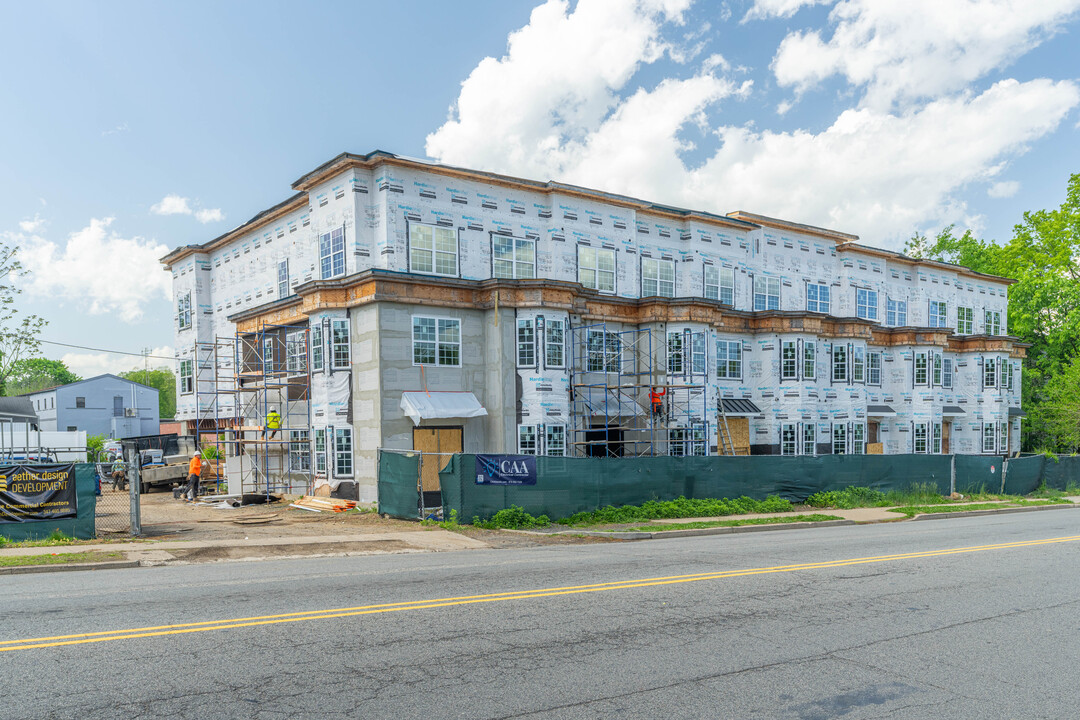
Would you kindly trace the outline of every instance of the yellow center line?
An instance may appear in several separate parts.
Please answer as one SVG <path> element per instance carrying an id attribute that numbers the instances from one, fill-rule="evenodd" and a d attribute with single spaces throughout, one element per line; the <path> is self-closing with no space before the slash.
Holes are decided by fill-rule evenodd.
<path id="1" fill-rule="evenodd" d="M 1035 540 L 923 551 L 808 563 L 619 581 L 603 583 L 442 598 L 258 616 L 45 637 L 0 641 L 0 652 L 83 644 L 277 624 L 495 602 L 538 598 L 677 584 L 758 575 L 843 567 L 847 566 L 1020 548 L 1079 541 L 1079 535 Z"/>

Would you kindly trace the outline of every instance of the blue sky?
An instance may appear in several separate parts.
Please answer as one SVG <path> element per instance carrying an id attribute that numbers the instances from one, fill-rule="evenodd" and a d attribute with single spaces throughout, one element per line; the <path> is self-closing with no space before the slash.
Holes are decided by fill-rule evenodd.
<path id="1" fill-rule="evenodd" d="M 3 111 L 0 115 L 0 241 L 19 246 L 31 275 L 19 306 L 50 321 L 43 338 L 77 345 L 170 355 L 173 323 L 168 279 L 155 260 L 176 245 L 207 241 L 289 195 L 291 181 L 340 152 L 379 149 L 539 179 L 557 179 L 715 212 L 742 209 L 858 233 L 867 243 L 897 248 L 916 230 L 931 232 L 951 222 L 988 238 L 1007 239 L 1023 211 L 1058 206 L 1069 174 L 1080 171 L 1080 0 L 1042 0 L 1038 3 L 927 0 L 902 4 L 852 0 L 762 0 L 724 3 L 681 0 L 542 2 L 451 3 L 98 2 L 0 4 Z M 140 364 L 140 360 L 44 344 L 43 355 L 64 359 L 84 376 Z"/>

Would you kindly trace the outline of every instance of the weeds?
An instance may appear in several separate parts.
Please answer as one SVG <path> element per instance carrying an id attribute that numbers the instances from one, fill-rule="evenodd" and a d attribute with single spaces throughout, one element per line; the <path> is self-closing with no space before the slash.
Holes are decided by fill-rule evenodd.
<path id="1" fill-rule="evenodd" d="M 497 512 L 490 520 L 484 521 L 478 517 L 474 517 L 472 522 L 473 526 L 485 529 L 528 529 L 551 526 L 551 521 L 547 515 L 535 517 L 528 513 L 521 507 L 514 505 Z"/>
<path id="2" fill-rule="evenodd" d="M 648 501 L 639 506 L 604 507 L 592 512 L 580 512 L 557 521 L 561 525 L 621 524 L 659 519 L 720 516 L 753 513 L 775 513 L 793 510 L 790 502 L 774 495 L 760 501 L 745 497 L 734 499 L 689 499 L 682 497 L 672 501 Z"/>
<path id="3" fill-rule="evenodd" d="M 993 510 L 1017 507 L 1036 506 L 1042 506 L 1068 503 L 1068 501 L 1052 499 L 1042 500 L 1019 500 L 997 503 L 986 503 L 977 505 L 957 506 L 940 505 L 922 506 L 911 506 L 892 508 L 890 512 L 900 513 L 910 517 L 920 514 L 925 514 L 949 512 L 972 512 L 986 510 Z"/>
<path id="4" fill-rule="evenodd" d="M 747 525 L 760 525 L 805 522 L 820 522 L 843 519 L 837 516 L 820 514 L 785 516 L 770 518 L 746 518 L 727 520 L 681 523 L 674 525 L 655 525 L 641 526 L 624 529 L 613 529 L 604 531 L 617 532 L 652 532 L 672 530 L 681 530 L 702 529 L 718 527 L 731 527 Z"/>

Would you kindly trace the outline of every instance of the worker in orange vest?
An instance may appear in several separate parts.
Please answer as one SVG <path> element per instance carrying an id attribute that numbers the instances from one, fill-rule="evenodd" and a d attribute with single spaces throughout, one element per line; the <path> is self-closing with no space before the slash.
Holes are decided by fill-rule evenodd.
<path id="1" fill-rule="evenodd" d="M 189 472 L 187 484 L 184 494 L 184 498 L 189 502 L 193 502 L 197 498 L 199 489 L 199 479 L 202 473 L 203 465 L 200 453 L 194 453 L 189 463 Z"/>
<path id="2" fill-rule="evenodd" d="M 653 414 L 658 415 L 662 413 L 663 400 L 662 399 L 665 394 L 666 396 L 666 387 L 658 392 L 658 388 L 654 386 L 649 393 L 651 406 Z"/>

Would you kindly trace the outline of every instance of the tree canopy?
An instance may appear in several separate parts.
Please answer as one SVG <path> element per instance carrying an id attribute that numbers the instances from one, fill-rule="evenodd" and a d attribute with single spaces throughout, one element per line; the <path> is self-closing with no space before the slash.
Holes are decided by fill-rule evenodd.
<path id="1" fill-rule="evenodd" d="M 120 373 L 119 376 L 126 379 L 153 387 L 159 390 L 159 417 L 165 419 L 171 419 L 175 416 L 176 408 L 176 381 L 174 373 L 167 368 L 161 367 L 156 369 L 146 370 L 136 370 Z"/>
<path id="2" fill-rule="evenodd" d="M 11 396 L 33 392 L 78 381 L 83 379 L 75 374 L 61 361 L 38 358 L 28 358 L 15 361 L 7 378 L 4 394 Z"/>
<path id="3" fill-rule="evenodd" d="M 46 321 L 35 315 L 21 315 L 15 304 L 15 299 L 22 291 L 14 285 L 15 278 L 26 275 L 26 271 L 17 258 L 18 248 L 0 243 L 0 394 L 4 394 L 5 384 L 15 365 L 19 360 L 38 351 L 40 346 L 38 336 Z"/>

